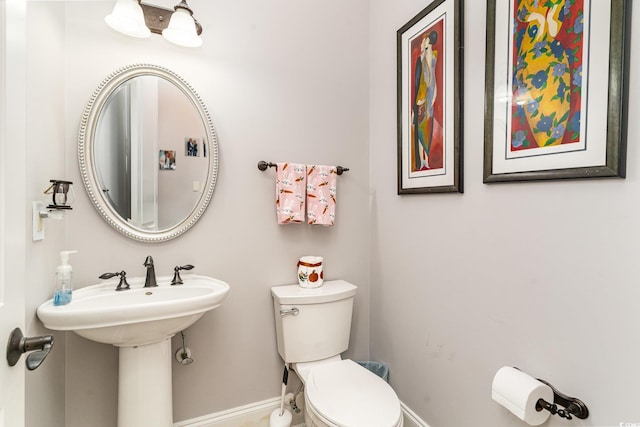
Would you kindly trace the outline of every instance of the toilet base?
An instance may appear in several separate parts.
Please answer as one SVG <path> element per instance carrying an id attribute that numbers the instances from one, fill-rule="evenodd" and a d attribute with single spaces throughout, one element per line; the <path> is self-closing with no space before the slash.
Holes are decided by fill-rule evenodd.
<path id="1" fill-rule="evenodd" d="M 305 406 L 304 411 L 305 427 L 339 427 L 338 425 L 331 423 L 318 415 L 310 406 L 307 400 L 307 396 L 305 394 Z"/>
<path id="2" fill-rule="evenodd" d="M 332 424 L 328 424 L 317 418 L 317 416 L 309 411 L 305 409 L 304 413 L 305 427 L 337 427 Z M 403 427 L 404 423 L 403 422 L 403 417 L 401 417 L 399 422 L 396 427 Z"/>
<path id="3" fill-rule="evenodd" d="M 304 414 L 305 423 L 305 427 L 332 427 L 321 421 L 314 415 L 312 415 L 308 409 L 305 409 Z"/>

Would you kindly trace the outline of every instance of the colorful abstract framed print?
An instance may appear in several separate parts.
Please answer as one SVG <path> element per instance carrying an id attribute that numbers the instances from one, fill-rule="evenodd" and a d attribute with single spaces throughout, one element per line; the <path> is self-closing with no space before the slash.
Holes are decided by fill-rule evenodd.
<path id="1" fill-rule="evenodd" d="M 463 33 L 463 0 L 435 0 L 397 31 L 397 142 L 398 194 L 463 192 L 463 51 L 462 47 Z"/>
<path id="2" fill-rule="evenodd" d="M 626 161 L 627 93 L 630 13 L 631 0 L 487 0 L 487 48 L 485 98 L 484 182 L 519 181 L 605 177 L 625 177 Z"/>

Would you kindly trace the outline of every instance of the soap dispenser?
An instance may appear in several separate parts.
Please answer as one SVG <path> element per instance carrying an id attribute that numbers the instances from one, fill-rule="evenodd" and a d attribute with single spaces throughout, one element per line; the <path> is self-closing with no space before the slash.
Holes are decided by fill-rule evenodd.
<path id="1" fill-rule="evenodd" d="M 56 289 L 54 293 L 53 304 L 57 306 L 65 305 L 71 302 L 72 296 L 72 268 L 69 262 L 69 255 L 78 252 L 76 251 L 60 251 L 60 264 L 56 270 Z"/>

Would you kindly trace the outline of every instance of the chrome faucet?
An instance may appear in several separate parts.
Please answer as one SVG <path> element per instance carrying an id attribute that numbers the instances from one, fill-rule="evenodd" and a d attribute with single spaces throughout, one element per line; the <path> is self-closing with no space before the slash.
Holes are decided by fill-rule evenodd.
<path id="1" fill-rule="evenodd" d="M 157 287 L 156 278 L 153 259 L 151 256 L 147 256 L 147 257 L 143 265 L 147 268 L 145 281 L 144 288 L 151 287 Z"/>

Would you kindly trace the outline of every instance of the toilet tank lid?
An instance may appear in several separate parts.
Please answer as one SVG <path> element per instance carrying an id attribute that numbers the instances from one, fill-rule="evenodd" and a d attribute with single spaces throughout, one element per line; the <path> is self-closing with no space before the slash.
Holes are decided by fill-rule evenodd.
<path id="1" fill-rule="evenodd" d="M 322 286 L 315 288 L 304 288 L 298 285 L 289 285 L 272 287 L 271 292 L 274 299 L 280 304 L 315 304 L 340 300 L 355 296 L 357 287 L 349 282 L 342 280 L 334 280 L 332 281 L 325 281 Z"/>

